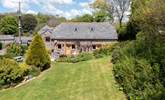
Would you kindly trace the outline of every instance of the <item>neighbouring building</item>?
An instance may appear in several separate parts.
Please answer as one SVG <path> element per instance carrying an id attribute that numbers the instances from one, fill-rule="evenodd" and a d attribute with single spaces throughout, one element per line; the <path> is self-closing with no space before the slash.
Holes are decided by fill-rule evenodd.
<path id="1" fill-rule="evenodd" d="M 0 35 L 0 42 L 4 44 L 5 45 L 7 45 L 13 43 L 19 43 L 19 37 L 15 37 L 14 35 Z M 27 37 L 23 36 L 21 36 L 21 44 L 24 45 L 29 45 L 30 44 L 32 40 L 32 36 Z"/>
<path id="2" fill-rule="evenodd" d="M 15 38 L 13 35 L 0 35 L 0 42 L 4 44 L 9 44 L 14 42 Z"/>
<path id="3" fill-rule="evenodd" d="M 94 23 L 78 22 L 69 22 L 67 23 L 63 23 L 59 25 L 56 27 L 52 27 L 46 26 L 42 28 L 39 32 L 42 36 L 45 41 L 47 48 L 49 48 L 51 51 L 53 56 L 56 55 L 76 55 L 80 53 L 81 52 L 90 52 L 94 50 L 98 49 L 107 44 L 109 44 L 117 41 L 118 40 L 118 36 L 115 28 L 108 22 L 103 22 L 99 23 L 93 22 Z"/>

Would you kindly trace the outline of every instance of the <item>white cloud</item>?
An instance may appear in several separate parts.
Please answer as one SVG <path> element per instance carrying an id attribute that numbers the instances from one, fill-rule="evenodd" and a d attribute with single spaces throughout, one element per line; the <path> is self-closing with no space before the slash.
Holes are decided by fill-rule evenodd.
<path id="1" fill-rule="evenodd" d="M 77 8 L 65 9 L 59 9 L 58 7 L 70 5 L 71 7 L 71 5 L 75 5 L 76 1 L 75 3 L 74 0 L 0 0 L 0 6 L 2 6 L 8 10 L 9 12 L 12 11 L 17 11 L 18 9 L 18 2 L 21 1 L 22 3 L 22 7 L 21 7 L 23 12 L 25 13 L 36 14 L 39 12 L 47 14 L 49 14 L 63 16 L 69 19 L 70 19 L 78 15 L 80 16 L 81 15 L 86 14 L 90 14 L 92 13 L 92 9 L 89 6 L 89 4 L 94 0 L 87 0 L 90 2 L 82 2 L 78 4 L 81 8 L 75 9 Z"/>
<path id="2" fill-rule="evenodd" d="M 77 16 L 80 16 L 84 14 L 93 14 L 91 13 L 93 12 L 88 9 L 84 9 L 86 8 L 80 10 L 74 9 L 73 9 L 67 12 L 64 12 L 60 15 L 64 16 L 69 19 L 73 18 Z"/>
<path id="3" fill-rule="evenodd" d="M 89 2 L 80 2 L 79 5 L 84 8 L 88 8 L 89 6 Z"/>
<path id="4" fill-rule="evenodd" d="M 1 0 L 1 5 L 6 8 L 10 9 L 12 11 L 17 11 L 18 9 L 18 5 L 19 7 L 18 2 L 21 0 L 3 0 L 2 2 Z M 22 3 L 22 10 L 28 9 L 29 7 L 30 6 L 26 3 Z M 29 0 L 24 0 L 27 2 Z"/>
<path id="5" fill-rule="evenodd" d="M 32 10 L 29 10 L 25 13 L 28 14 L 33 14 L 37 15 L 37 12 L 36 12 Z"/>

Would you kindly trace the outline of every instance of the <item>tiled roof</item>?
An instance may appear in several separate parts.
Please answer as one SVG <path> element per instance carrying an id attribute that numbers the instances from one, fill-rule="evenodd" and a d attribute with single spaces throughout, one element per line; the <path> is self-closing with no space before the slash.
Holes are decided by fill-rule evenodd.
<path id="1" fill-rule="evenodd" d="M 103 22 L 99 23 L 95 22 L 91 23 L 86 23 L 82 22 L 84 23 L 63 23 L 59 25 L 55 28 L 50 28 L 47 26 L 46 26 L 42 29 L 41 30 L 39 33 L 43 33 L 45 29 L 46 30 L 48 30 L 46 31 L 52 34 L 54 39 L 102 39 L 113 40 L 117 40 L 118 38 L 118 36 L 115 28 L 108 22 Z"/>
<path id="2" fill-rule="evenodd" d="M 0 39 L 1 41 L 8 40 L 14 40 L 15 39 L 13 35 L 0 35 Z"/>

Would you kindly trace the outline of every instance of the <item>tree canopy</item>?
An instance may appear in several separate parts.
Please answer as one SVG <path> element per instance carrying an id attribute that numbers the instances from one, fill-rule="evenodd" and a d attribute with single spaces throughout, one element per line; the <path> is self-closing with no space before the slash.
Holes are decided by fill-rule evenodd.
<path id="1" fill-rule="evenodd" d="M 165 23 L 165 18 L 164 20 L 165 14 L 165 0 L 133 0 L 132 5 L 132 12 L 129 23 L 128 22 L 127 28 L 129 28 L 129 33 L 134 34 L 136 33 L 136 40 L 131 41 L 123 42 L 118 45 L 113 53 L 113 58 L 112 60 L 114 64 L 113 70 L 114 70 L 115 77 L 117 81 L 123 89 L 123 91 L 127 94 L 129 99 L 132 100 L 136 99 L 145 100 L 164 100 L 165 98 L 165 65 Z"/>
<path id="2" fill-rule="evenodd" d="M 42 38 L 39 34 L 36 34 L 34 37 L 34 38 L 28 49 L 26 56 L 25 62 L 29 65 L 32 65 L 41 69 L 41 70 L 48 69 L 46 68 L 50 67 L 50 58 L 47 50 L 46 49 L 44 42 Z"/>
<path id="3" fill-rule="evenodd" d="M 22 18 L 22 24 L 23 32 L 29 32 L 34 31 L 34 30 L 37 25 L 37 21 L 36 17 L 30 14 L 25 14 L 27 15 L 23 15 Z"/>
<path id="4" fill-rule="evenodd" d="M 9 35 L 16 34 L 18 31 L 18 27 L 17 18 L 13 16 L 6 16 L 2 18 L 0 22 L 0 32 L 4 34 Z"/>

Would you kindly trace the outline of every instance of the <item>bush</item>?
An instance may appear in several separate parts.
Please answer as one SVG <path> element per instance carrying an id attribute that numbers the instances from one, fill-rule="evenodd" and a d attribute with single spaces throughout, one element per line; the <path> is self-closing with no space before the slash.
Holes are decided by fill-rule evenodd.
<path id="1" fill-rule="evenodd" d="M 28 75 L 32 75 L 33 77 L 37 76 L 41 73 L 40 69 L 34 66 L 32 66 L 29 70 Z"/>
<path id="2" fill-rule="evenodd" d="M 119 26 L 117 27 L 118 39 L 120 41 L 133 40 L 137 39 L 136 38 L 136 31 L 138 31 L 134 28 L 134 24 L 130 22 L 126 24 L 121 26 L 120 28 Z"/>
<path id="3" fill-rule="evenodd" d="M 23 78 L 26 74 L 27 72 L 27 68 L 20 67 L 18 63 L 17 63 L 13 60 L 6 58 L 2 59 L 0 61 L 0 75 L 1 85 L 3 85 L 17 83 L 23 80 Z"/>
<path id="4" fill-rule="evenodd" d="M 160 62 L 161 61 L 157 58 L 160 58 L 158 53 L 154 54 L 156 46 L 153 50 L 152 48 L 148 49 L 148 45 L 145 45 L 145 42 L 143 38 L 138 38 L 138 40 L 132 41 L 131 42 L 129 41 L 120 43 L 113 52 L 112 57 L 112 61 L 114 65 L 113 69 L 116 81 L 118 82 L 123 89 L 124 92 L 128 95 L 129 99 L 133 100 L 140 99 L 146 99 L 146 100 L 151 97 L 155 97 L 156 94 L 161 92 L 164 87 L 163 86 L 163 81 L 160 79 L 164 76 L 161 76 L 162 71 L 163 72 L 162 68 L 164 68 Z M 153 52 L 152 54 L 150 53 Z"/>
<path id="5" fill-rule="evenodd" d="M 48 69 L 50 66 L 51 62 L 50 57 L 47 50 L 46 51 L 46 47 L 42 38 L 39 34 L 36 34 L 32 42 L 29 47 L 26 55 L 26 59 L 25 60 L 26 64 L 33 66 L 35 66 L 41 69 L 42 70 Z"/>
<path id="6" fill-rule="evenodd" d="M 23 56 L 26 52 L 27 48 L 27 46 L 21 45 L 14 43 L 10 44 L 7 48 L 7 55 L 10 55 L 12 57 L 21 56 L 19 55 Z"/>
<path id="7" fill-rule="evenodd" d="M 94 58 L 93 54 L 91 53 L 81 53 L 77 56 L 69 56 L 67 57 L 63 56 L 65 57 L 61 57 L 56 61 L 60 62 L 63 62 L 76 63 L 78 62 L 90 60 Z"/>
<path id="8" fill-rule="evenodd" d="M 0 43 L 0 50 L 2 49 L 2 45 L 3 46 L 1 42 Z"/>
<path id="9" fill-rule="evenodd" d="M 107 45 L 100 49 L 95 50 L 93 53 L 94 57 L 97 58 L 102 58 L 102 57 L 111 55 L 112 52 L 114 48 L 115 44 L 110 44 L 112 45 Z"/>
<path id="10" fill-rule="evenodd" d="M 8 58 L 12 59 L 13 57 L 11 55 L 7 54 L 3 55 L 0 55 L 0 59 L 4 58 Z"/>

